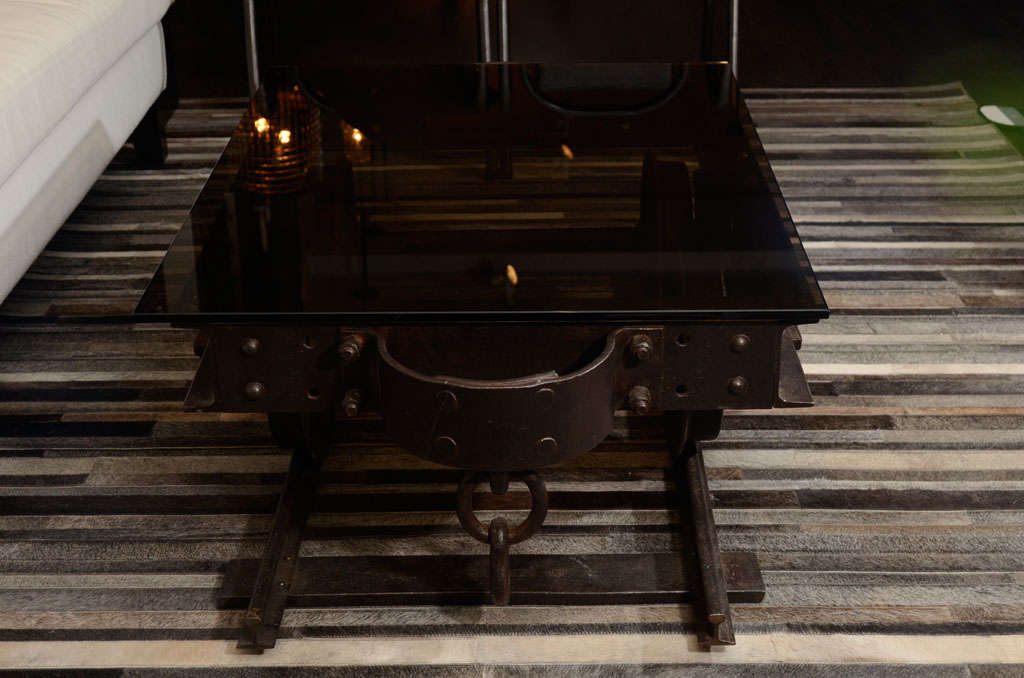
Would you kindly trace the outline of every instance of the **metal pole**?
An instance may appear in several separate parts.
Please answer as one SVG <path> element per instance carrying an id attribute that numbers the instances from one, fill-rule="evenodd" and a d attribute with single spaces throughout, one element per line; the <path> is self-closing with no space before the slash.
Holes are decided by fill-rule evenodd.
<path id="1" fill-rule="evenodd" d="M 730 63 L 733 76 L 738 79 L 739 36 L 739 4 L 740 0 L 732 0 L 731 13 L 730 42 Z"/>
<path id="2" fill-rule="evenodd" d="M 245 26 L 246 53 L 248 72 L 250 96 L 254 95 L 259 88 L 260 82 L 257 47 L 256 26 L 255 21 L 254 0 L 243 0 L 244 21 Z"/>
<path id="3" fill-rule="evenodd" d="M 504 62 L 509 62 L 509 25 L 508 0 L 498 0 L 499 22 L 499 32 L 498 36 L 499 42 L 499 52 L 500 60 Z"/>
<path id="4" fill-rule="evenodd" d="M 492 61 L 491 35 L 490 16 L 490 0 L 478 0 L 479 42 L 479 57 L 481 62 L 488 63 Z"/>

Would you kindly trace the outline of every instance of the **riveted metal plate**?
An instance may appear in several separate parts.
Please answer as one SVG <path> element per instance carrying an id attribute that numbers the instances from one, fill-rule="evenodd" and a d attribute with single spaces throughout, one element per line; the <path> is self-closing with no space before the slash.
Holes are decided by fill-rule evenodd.
<path id="1" fill-rule="evenodd" d="M 698 410 L 767 408 L 772 406 L 777 391 L 779 350 L 783 327 L 779 325 L 748 323 L 738 324 L 696 324 L 671 326 L 665 328 L 664 376 L 661 405 L 663 410 Z"/>
<path id="2" fill-rule="evenodd" d="M 337 349 L 338 331 L 329 327 L 307 327 L 211 326 L 204 329 L 211 339 L 203 359 L 212 358 L 216 373 L 216 398 L 212 405 L 201 409 L 238 412 L 318 412 L 334 406 L 338 370 Z"/>

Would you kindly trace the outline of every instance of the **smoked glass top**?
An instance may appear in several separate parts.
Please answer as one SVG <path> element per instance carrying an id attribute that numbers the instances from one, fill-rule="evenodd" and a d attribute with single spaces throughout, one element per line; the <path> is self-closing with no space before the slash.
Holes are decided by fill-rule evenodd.
<path id="1" fill-rule="evenodd" d="M 482 65 L 355 66 L 314 73 L 272 71 L 243 118 L 135 313 L 165 320 L 372 323 L 487 321 L 526 322 L 660 322 L 745 317 L 809 322 L 827 316 L 826 305 L 741 98 L 724 64 L 580 64 L 563 66 L 511 63 Z"/>

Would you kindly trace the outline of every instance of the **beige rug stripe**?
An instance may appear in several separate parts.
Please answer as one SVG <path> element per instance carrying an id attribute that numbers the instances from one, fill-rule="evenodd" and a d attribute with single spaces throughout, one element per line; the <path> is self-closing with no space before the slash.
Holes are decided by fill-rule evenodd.
<path id="1" fill-rule="evenodd" d="M 240 652 L 231 641 L 96 641 L 0 643 L 0 667 L 41 669 L 131 667 L 223 667 L 425 665 L 466 664 L 504 665 L 511 664 L 749 664 L 772 663 L 826 664 L 841 663 L 879 664 L 968 663 L 1024 663 L 1024 635 L 949 635 L 921 636 L 880 634 L 809 636 L 802 634 L 771 634 L 739 636 L 737 646 L 721 651 L 700 651 L 694 636 L 669 634 L 544 635 L 431 638 L 392 637 L 342 640 L 281 640 L 272 652 L 259 655 Z"/>

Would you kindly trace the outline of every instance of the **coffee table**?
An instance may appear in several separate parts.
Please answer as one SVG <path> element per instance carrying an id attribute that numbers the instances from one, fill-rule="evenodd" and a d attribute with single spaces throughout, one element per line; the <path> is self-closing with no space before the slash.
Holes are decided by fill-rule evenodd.
<path id="1" fill-rule="evenodd" d="M 718 436 L 723 410 L 809 406 L 813 402 L 799 362 L 797 326 L 827 318 L 826 305 L 741 96 L 724 63 L 565 65 L 501 63 L 272 70 L 268 73 L 135 312 L 135 319 L 199 329 L 196 347 L 202 358 L 184 406 L 195 411 L 266 413 L 277 443 L 294 451 L 260 569 L 236 580 L 252 594 L 241 647 L 261 651 L 274 645 L 286 603 L 304 599 L 352 604 L 691 602 L 701 610 L 698 634 L 703 645 L 735 643 L 729 601 L 760 602 L 765 590 L 753 554 L 719 552 L 701 443 Z M 435 591 L 420 591 L 416 573 L 322 572 L 297 556 L 322 461 L 330 448 L 337 416 L 378 421 L 398 444 L 426 460 L 466 471 L 451 504 L 468 535 L 488 545 L 490 557 L 444 557 L 449 581 Z M 568 461 L 600 444 L 614 428 L 649 417 L 660 417 L 675 464 L 684 548 L 678 556 L 595 554 L 586 564 L 565 556 L 509 555 L 542 527 L 549 501 L 538 469 Z M 473 511 L 489 501 L 475 490 L 485 483 L 498 499 L 517 481 L 529 489 L 503 504 L 530 512 L 518 525 L 499 515 L 484 524 Z"/>

